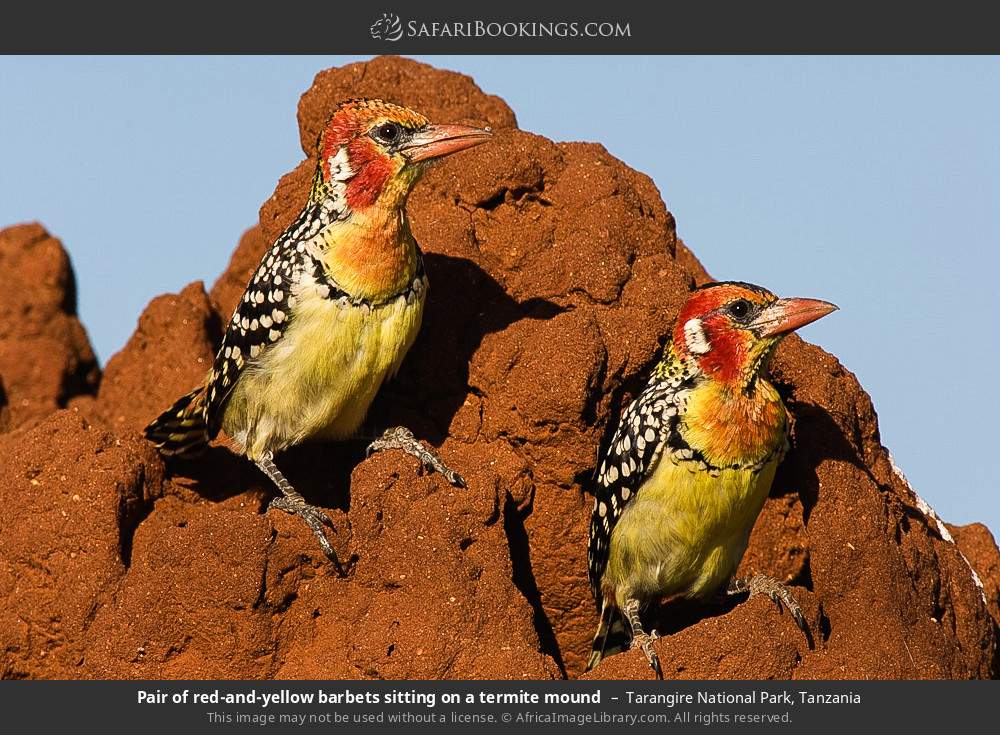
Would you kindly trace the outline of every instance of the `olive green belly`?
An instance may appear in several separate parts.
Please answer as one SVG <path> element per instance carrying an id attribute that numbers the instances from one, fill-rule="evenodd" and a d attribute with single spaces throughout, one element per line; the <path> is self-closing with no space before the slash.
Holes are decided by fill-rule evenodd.
<path id="1" fill-rule="evenodd" d="M 690 471 L 695 464 L 663 458 L 623 512 L 611 536 L 608 564 L 601 583 L 604 592 L 621 603 L 628 598 L 645 599 L 670 596 L 707 597 L 732 577 L 746 548 L 750 532 L 770 489 L 778 461 L 771 461 L 758 471 L 725 469 L 714 477 L 703 471 Z"/>
<path id="2" fill-rule="evenodd" d="M 222 425 L 226 433 L 244 446 L 249 457 L 256 458 L 266 450 L 277 451 L 310 438 L 342 439 L 353 435 L 361 424 L 378 390 L 386 378 L 395 374 L 418 333 L 423 311 L 423 299 L 399 299 L 376 308 L 337 305 L 334 301 L 318 299 L 300 304 L 290 325 L 280 340 L 266 350 L 258 363 L 244 370 L 225 409 Z"/>

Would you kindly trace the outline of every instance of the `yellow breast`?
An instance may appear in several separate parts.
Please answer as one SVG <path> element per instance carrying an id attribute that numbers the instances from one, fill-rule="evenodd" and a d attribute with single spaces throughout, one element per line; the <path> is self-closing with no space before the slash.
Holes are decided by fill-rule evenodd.
<path id="1" fill-rule="evenodd" d="M 602 581 L 605 593 L 620 601 L 630 597 L 644 598 L 673 596 L 702 597 L 710 595 L 731 577 L 744 553 L 752 527 L 768 494 L 778 461 L 777 456 L 757 471 L 724 469 L 716 477 L 703 470 L 693 471 L 694 463 L 663 457 L 623 512 L 611 536 L 608 565 Z"/>
<path id="2" fill-rule="evenodd" d="M 299 295 L 293 319 L 283 336 L 266 350 L 257 364 L 245 368 L 224 411 L 223 430 L 244 446 L 251 460 L 266 450 L 276 451 L 311 438 L 342 439 L 353 435 L 360 426 L 383 380 L 395 374 L 417 335 L 422 319 L 425 289 L 421 288 L 417 293 L 398 297 L 378 307 L 347 305 L 306 293 Z"/>

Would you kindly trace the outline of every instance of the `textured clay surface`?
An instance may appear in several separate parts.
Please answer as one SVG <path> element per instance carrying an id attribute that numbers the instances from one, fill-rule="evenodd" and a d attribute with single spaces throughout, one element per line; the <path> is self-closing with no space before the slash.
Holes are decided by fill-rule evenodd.
<path id="1" fill-rule="evenodd" d="M 95 394 L 100 378 L 100 371 L 86 333 L 76 316 L 76 286 L 68 255 L 59 240 L 52 237 L 41 225 L 35 223 L 9 227 L 0 231 L 0 373 L 2 385 L 0 408 L 0 430 L 36 423 L 77 396 Z"/>
<path id="2" fill-rule="evenodd" d="M 466 477 L 468 489 L 456 489 L 396 451 L 364 459 L 364 441 L 299 447 L 278 460 L 307 499 L 329 509 L 337 528 L 332 540 L 351 573 L 340 579 L 300 520 L 265 510 L 272 493 L 265 478 L 219 441 L 201 461 L 166 465 L 139 436 L 139 427 L 202 379 L 226 321 L 262 251 L 302 205 L 314 161 L 307 159 L 282 179 L 208 295 L 199 282 L 150 302 L 127 346 L 110 360 L 100 385 L 92 354 L 73 312 L 73 282 L 65 253 L 38 225 L 12 228 L 0 234 L 4 283 L 25 284 L 0 293 L 0 452 L 0 675 L 7 677 L 551 678 L 581 675 L 596 620 L 586 576 L 587 524 L 592 502 L 584 487 L 610 422 L 639 389 L 686 294 L 709 277 L 675 234 L 674 222 L 653 183 L 594 144 L 556 143 L 517 129 L 513 112 L 466 77 L 393 57 L 321 72 L 299 105 L 300 131 L 307 152 L 327 111 L 343 97 L 376 96 L 414 106 L 436 121 L 474 120 L 495 127 L 494 141 L 449 159 L 430 171 L 411 196 L 409 212 L 431 283 L 423 330 L 400 374 L 375 401 L 368 433 L 405 423 Z M 668 677 L 751 678 L 988 677 L 997 674 L 996 621 L 1000 599 L 1000 553 L 985 526 L 946 529 L 928 514 L 880 445 L 876 413 L 856 378 L 831 355 L 793 336 L 778 350 L 772 374 L 795 417 L 793 445 L 753 534 L 742 570 L 772 574 L 792 584 L 815 634 L 812 648 L 787 615 L 762 598 L 701 607 L 673 602 L 654 612 L 663 638 L 656 643 Z M 590 677 L 650 677 L 643 656 L 634 652 L 608 658 Z M 10 358 L 30 342 L 33 360 Z M 30 249 L 49 248 L 44 266 Z"/>

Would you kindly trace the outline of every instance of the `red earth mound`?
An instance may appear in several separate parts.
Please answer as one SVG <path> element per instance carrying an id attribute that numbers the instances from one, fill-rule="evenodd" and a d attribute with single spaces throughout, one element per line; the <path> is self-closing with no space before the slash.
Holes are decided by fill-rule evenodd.
<path id="1" fill-rule="evenodd" d="M 456 490 L 437 475 L 422 475 L 414 459 L 392 451 L 364 459 L 364 441 L 299 447 L 278 459 L 307 498 L 331 511 L 338 554 L 352 561 L 350 576 L 338 578 L 303 523 L 277 512 L 263 513 L 272 492 L 265 478 L 220 443 L 202 461 L 166 466 L 137 431 L 204 376 L 226 321 L 261 253 L 303 203 L 314 161 L 307 159 L 282 179 L 208 295 L 200 282 L 150 302 L 127 346 L 110 360 L 94 400 L 99 374 L 74 310 L 73 284 L 65 252 L 36 225 L 0 232 L 2 272 L 19 285 L 0 295 L 0 368 L 3 384 L 0 445 L 0 675 L 7 677 L 551 678 L 581 675 L 596 618 L 586 578 L 587 480 L 609 424 L 640 387 L 689 288 L 709 278 L 675 233 L 674 222 L 653 183 L 594 144 L 558 143 L 516 129 L 513 111 L 463 76 L 395 57 L 320 72 L 299 106 L 300 131 L 308 155 L 325 112 L 344 97 L 376 96 L 415 107 L 437 121 L 469 120 L 495 127 L 494 141 L 448 159 L 430 172 L 411 195 L 409 212 L 431 282 L 424 328 L 399 377 L 378 398 L 369 421 L 373 430 L 403 423 L 434 445 L 470 486 Z M 873 404 L 851 373 L 823 350 L 792 336 L 776 354 L 773 375 L 795 417 L 793 444 L 754 532 L 742 569 L 772 574 L 792 584 L 816 636 L 811 649 L 788 616 L 761 599 L 712 607 L 665 605 L 659 612 L 660 654 L 667 677 L 750 678 L 988 677 L 995 674 L 1000 553 L 984 526 L 947 529 L 913 492 L 881 446 Z M 609 658 L 588 677 L 650 677 L 644 657 L 635 652 Z M 30 373 L 17 358 L 27 343 L 35 351 Z M 43 274 L 31 248 L 52 252 Z"/>
<path id="2" fill-rule="evenodd" d="M 27 224 L 0 230 L 0 270 L 4 291 L 0 300 L 0 373 L 9 413 L 9 426 L 22 426 L 32 424 L 63 407 L 75 396 L 95 393 L 100 379 L 100 371 L 85 331 L 76 316 L 76 286 L 68 255 L 58 240 L 49 235 L 40 224 Z"/>

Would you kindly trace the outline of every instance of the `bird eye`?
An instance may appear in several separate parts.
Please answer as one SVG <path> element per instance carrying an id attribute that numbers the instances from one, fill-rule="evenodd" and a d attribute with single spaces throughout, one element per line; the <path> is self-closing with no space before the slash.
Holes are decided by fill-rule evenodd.
<path id="1" fill-rule="evenodd" d="M 734 317 L 738 319 L 743 319 L 749 314 L 752 308 L 751 303 L 745 299 L 739 299 L 727 305 L 727 311 Z"/>
<path id="2" fill-rule="evenodd" d="M 401 133 L 401 128 L 397 123 L 391 122 L 386 122 L 376 127 L 372 132 L 373 136 L 382 143 L 391 144 L 397 141 Z"/>

